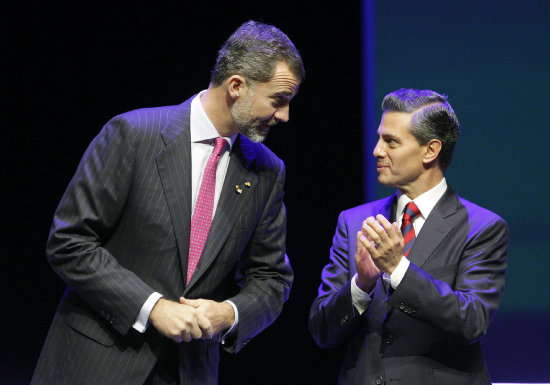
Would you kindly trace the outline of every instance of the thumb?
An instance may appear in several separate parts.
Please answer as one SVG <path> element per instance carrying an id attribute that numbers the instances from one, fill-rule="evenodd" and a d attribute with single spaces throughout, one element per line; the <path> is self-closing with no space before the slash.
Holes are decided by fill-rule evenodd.
<path id="1" fill-rule="evenodd" d="M 189 305 L 190 306 L 195 307 L 195 308 L 199 306 L 199 300 L 195 300 L 189 299 L 182 297 L 180 297 L 179 300 L 181 304 Z"/>

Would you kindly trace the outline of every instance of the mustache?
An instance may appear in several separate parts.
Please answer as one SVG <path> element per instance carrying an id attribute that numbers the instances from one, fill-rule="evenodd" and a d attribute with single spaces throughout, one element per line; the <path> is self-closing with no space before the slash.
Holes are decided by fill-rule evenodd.
<path id="1" fill-rule="evenodd" d="M 263 125 L 266 125 L 270 127 L 272 127 L 279 123 L 279 120 L 275 118 L 270 118 L 259 122 Z"/>

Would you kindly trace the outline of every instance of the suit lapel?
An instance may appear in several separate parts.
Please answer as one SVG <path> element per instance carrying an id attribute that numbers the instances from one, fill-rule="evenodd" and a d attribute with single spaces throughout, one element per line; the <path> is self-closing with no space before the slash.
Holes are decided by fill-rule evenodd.
<path id="1" fill-rule="evenodd" d="M 191 164 L 190 125 L 190 112 L 191 98 L 176 108 L 162 132 L 162 136 L 166 147 L 158 154 L 156 161 L 162 185 L 166 198 L 176 239 L 182 273 L 185 281 L 189 248 L 191 213 Z"/>
<path id="2" fill-rule="evenodd" d="M 417 266 L 421 267 L 447 235 L 454 228 L 454 222 L 448 218 L 457 212 L 458 204 L 458 199 L 455 193 L 448 187 L 447 191 L 436 205 L 426 220 L 409 254 L 409 260 Z"/>
<path id="3" fill-rule="evenodd" d="M 240 134 L 232 150 L 231 157 L 218 204 L 203 252 L 197 267 L 185 291 L 186 292 L 193 286 L 208 269 L 215 260 L 232 229 L 236 220 L 245 209 L 248 201 L 257 185 L 258 178 L 256 174 L 252 172 L 251 166 L 255 158 L 255 152 L 252 144 Z"/>

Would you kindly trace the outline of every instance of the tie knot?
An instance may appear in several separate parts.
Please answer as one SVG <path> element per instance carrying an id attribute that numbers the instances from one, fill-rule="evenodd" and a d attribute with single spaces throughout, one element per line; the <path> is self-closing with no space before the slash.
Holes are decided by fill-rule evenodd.
<path id="1" fill-rule="evenodd" d="M 220 155 L 224 152 L 225 149 L 228 144 L 227 140 L 221 137 L 217 137 L 215 140 L 215 146 L 213 152 L 215 154 L 219 156 Z"/>
<path id="2" fill-rule="evenodd" d="M 406 218 L 410 221 L 412 221 L 416 216 L 420 215 L 420 211 L 416 204 L 412 201 L 411 201 L 405 206 L 404 218 Z"/>

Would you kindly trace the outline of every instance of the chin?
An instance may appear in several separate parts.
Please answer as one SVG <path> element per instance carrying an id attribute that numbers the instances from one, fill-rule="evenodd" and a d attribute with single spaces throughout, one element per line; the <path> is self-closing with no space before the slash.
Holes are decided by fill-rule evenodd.
<path id="1" fill-rule="evenodd" d="M 256 133 L 248 134 L 248 135 L 244 134 L 243 135 L 253 142 L 257 143 L 261 143 L 262 142 L 266 139 L 267 135 L 263 135 Z"/>
<path id="2" fill-rule="evenodd" d="M 390 180 L 389 179 L 379 175 L 378 177 L 378 181 L 379 183 L 387 186 L 391 186 L 392 184 Z"/>

